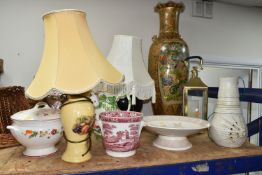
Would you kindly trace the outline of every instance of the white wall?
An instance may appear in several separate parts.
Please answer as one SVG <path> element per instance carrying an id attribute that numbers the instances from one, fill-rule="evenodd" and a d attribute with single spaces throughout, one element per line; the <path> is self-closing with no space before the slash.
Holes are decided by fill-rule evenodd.
<path id="1" fill-rule="evenodd" d="M 87 12 L 87 20 L 94 38 L 102 52 L 107 55 L 111 45 L 114 34 L 122 34 L 135 35 L 143 38 L 143 48 L 145 64 L 147 65 L 147 58 L 152 36 L 158 33 L 159 27 L 158 15 L 153 10 L 154 6 L 160 1 L 158 0 L 73 0 L 0 0 L 0 58 L 4 58 L 5 72 L 0 79 L 0 86 L 15 85 L 21 85 L 27 87 L 30 83 L 38 67 L 41 57 L 43 46 L 44 29 L 41 17 L 46 12 L 51 10 L 67 8 L 74 8 L 81 9 Z M 184 0 L 185 10 L 180 19 L 180 32 L 183 37 L 189 46 L 191 55 L 203 55 L 205 59 L 239 63 L 258 64 L 262 64 L 262 24 L 261 19 L 262 13 L 261 9 L 241 7 L 219 3 L 214 3 L 214 10 L 213 19 L 196 18 L 191 16 L 192 5 L 190 0 Z M 151 109 L 149 104 L 144 109 L 145 114 L 152 114 Z"/>
<path id="2" fill-rule="evenodd" d="M 208 57 L 210 60 L 218 62 L 226 62 L 242 64 L 254 64 L 252 65 L 262 64 L 262 50 L 261 52 L 262 44 L 262 8 L 258 9 L 259 8 L 243 7 L 219 3 L 214 3 L 214 11 L 213 19 L 196 18 L 190 17 L 188 12 L 181 22 L 181 32 L 188 44 L 192 55 L 200 55 Z M 191 7 L 189 3 L 190 9 Z"/>

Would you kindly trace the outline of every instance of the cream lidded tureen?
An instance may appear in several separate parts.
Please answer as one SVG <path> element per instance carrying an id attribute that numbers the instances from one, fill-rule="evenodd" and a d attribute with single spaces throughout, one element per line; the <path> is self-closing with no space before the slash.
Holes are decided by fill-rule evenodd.
<path id="1" fill-rule="evenodd" d="M 59 141 L 63 134 L 63 130 L 62 125 L 60 119 L 60 110 L 50 108 L 46 103 L 41 102 L 36 104 L 34 108 L 27 110 L 18 112 L 11 116 L 12 121 L 13 121 L 12 125 L 6 127 L 10 130 L 12 134 L 22 145 L 26 147 L 26 149 L 22 154 L 29 156 L 42 156 L 47 155 L 53 153 L 57 151 L 55 144 Z"/>

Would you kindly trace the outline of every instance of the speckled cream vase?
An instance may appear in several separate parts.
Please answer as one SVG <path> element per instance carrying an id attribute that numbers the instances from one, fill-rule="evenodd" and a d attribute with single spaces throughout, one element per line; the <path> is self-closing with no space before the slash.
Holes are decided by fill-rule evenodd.
<path id="1" fill-rule="evenodd" d="M 217 144 L 221 146 L 234 148 L 235 147 L 239 147 L 246 141 L 247 137 L 247 127 L 243 117 L 239 99 L 239 94 L 237 84 L 237 77 L 226 77 L 224 78 L 220 78 L 220 82 L 218 96 L 218 101 L 213 118 L 211 118 L 211 126 L 209 130 L 209 135 L 212 140 Z"/>

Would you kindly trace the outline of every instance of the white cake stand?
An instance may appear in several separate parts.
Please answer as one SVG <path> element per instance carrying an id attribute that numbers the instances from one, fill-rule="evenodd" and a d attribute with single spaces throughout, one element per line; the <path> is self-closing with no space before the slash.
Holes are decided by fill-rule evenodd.
<path id="1" fill-rule="evenodd" d="M 156 115 L 154 116 L 144 116 L 143 120 L 144 120 L 146 124 L 146 128 L 150 131 L 154 132 L 158 134 L 158 137 L 154 140 L 153 145 L 159 148 L 168 150 L 179 151 L 190 149 L 192 145 L 187 138 L 187 136 L 197 133 L 204 129 L 210 127 L 210 126 L 209 122 L 201 119 L 181 116 Z"/>

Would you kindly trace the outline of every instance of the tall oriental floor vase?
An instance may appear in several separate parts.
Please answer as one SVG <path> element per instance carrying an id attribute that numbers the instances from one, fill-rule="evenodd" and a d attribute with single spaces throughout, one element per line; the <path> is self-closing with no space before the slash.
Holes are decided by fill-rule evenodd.
<path id="1" fill-rule="evenodd" d="M 184 84 L 188 81 L 188 66 L 186 58 L 189 56 L 189 52 L 188 47 L 184 40 L 181 37 L 178 31 L 179 21 L 179 15 L 183 10 L 185 6 L 181 3 L 176 3 L 171 1 L 167 3 L 162 3 L 158 4 L 155 8 L 155 12 L 159 13 L 160 19 L 160 32 L 158 37 L 156 36 L 153 37 L 153 42 L 150 48 L 149 55 L 149 63 L 148 67 L 150 75 L 154 79 L 155 83 L 156 91 L 156 102 L 153 106 L 154 114 L 175 115 L 182 115 L 182 93 Z"/>

